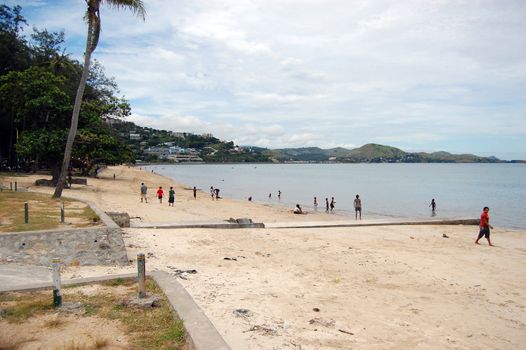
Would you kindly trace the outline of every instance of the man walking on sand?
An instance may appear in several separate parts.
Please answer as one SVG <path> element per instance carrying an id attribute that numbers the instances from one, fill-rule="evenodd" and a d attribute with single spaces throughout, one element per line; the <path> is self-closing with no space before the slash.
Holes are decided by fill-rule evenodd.
<path id="1" fill-rule="evenodd" d="M 194 185 L 193 190 L 193 195 L 194 201 L 196 199 L 197 191 L 196 187 Z"/>
<path id="2" fill-rule="evenodd" d="M 493 246 L 490 239 L 490 229 L 493 229 L 493 226 L 489 224 L 489 207 L 484 207 L 480 217 L 480 222 L 479 227 L 480 229 L 478 237 L 475 242 L 475 244 L 479 244 L 479 240 L 484 236 L 486 237 L 490 246 Z"/>
<path id="3" fill-rule="evenodd" d="M 143 183 L 141 183 L 141 189 L 140 187 L 141 197 L 141 202 L 143 202 L 143 199 L 147 204 L 147 186 Z"/>

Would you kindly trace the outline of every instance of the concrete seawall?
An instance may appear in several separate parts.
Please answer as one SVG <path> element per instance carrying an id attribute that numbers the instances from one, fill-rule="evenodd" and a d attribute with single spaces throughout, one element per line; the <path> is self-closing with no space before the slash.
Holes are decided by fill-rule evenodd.
<path id="1" fill-rule="evenodd" d="M 13 262 L 32 265 L 49 266 L 53 258 L 60 258 L 64 264 L 95 265 L 128 265 L 128 259 L 120 228 L 97 227 L 82 229 L 37 231 L 10 233 L 0 233 L 0 262 Z"/>

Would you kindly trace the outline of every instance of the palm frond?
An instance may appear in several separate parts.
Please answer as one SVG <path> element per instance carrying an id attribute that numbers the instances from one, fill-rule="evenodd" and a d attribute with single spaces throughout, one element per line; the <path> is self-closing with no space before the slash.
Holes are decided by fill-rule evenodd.
<path id="1" fill-rule="evenodd" d="M 145 20 L 146 10 L 144 4 L 142 0 L 101 0 L 104 1 L 109 5 L 118 9 L 126 9 L 131 11 L 139 17 Z"/>

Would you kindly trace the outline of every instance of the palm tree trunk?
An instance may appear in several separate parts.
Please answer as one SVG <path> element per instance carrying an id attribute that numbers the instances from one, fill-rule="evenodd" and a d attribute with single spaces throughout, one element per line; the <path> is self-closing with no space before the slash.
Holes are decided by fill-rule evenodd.
<path id="1" fill-rule="evenodd" d="M 71 125 L 69 131 L 65 149 L 64 157 L 60 173 L 54 193 L 52 197 L 55 198 L 60 198 L 65 185 L 66 175 L 67 175 L 70 162 L 73 144 L 77 131 L 80 109 L 87 80 L 89 71 L 91 54 L 93 50 L 90 48 L 91 39 L 90 35 L 88 35 L 85 55 L 84 56 L 84 64 L 80 82 L 78 88 L 75 100 L 75 103 L 72 115 Z M 88 33 L 92 32 L 88 30 Z"/>

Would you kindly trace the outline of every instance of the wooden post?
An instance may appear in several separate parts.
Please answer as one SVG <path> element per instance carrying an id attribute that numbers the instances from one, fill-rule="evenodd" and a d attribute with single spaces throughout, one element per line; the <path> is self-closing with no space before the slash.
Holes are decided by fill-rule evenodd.
<path id="1" fill-rule="evenodd" d="M 14 183 L 10 182 L 10 191 L 13 191 L 13 184 Z"/>
<path id="2" fill-rule="evenodd" d="M 15 192 L 17 192 L 17 183 L 15 180 L 14 187 L 15 185 L 14 189 L 15 187 Z"/>
<path id="3" fill-rule="evenodd" d="M 28 206 L 28 202 L 25 202 L 24 205 L 24 220 L 25 224 L 28 224 L 29 220 Z"/>
<path id="4" fill-rule="evenodd" d="M 60 271 L 60 259 L 56 258 L 55 257 L 52 261 L 53 274 L 52 279 L 53 277 L 53 306 L 56 307 L 60 307 L 62 304 L 61 284 Z"/>
<path id="5" fill-rule="evenodd" d="M 64 223 L 65 221 L 65 215 L 64 206 L 64 202 L 62 202 L 61 205 L 61 223 Z"/>
<path id="6" fill-rule="evenodd" d="M 137 255 L 138 277 L 138 297 L 143 299 L 146 295 L 146 290 L 145 279 L 146 275 L 145 270 L 145 256 L 142 252 Z"/>

